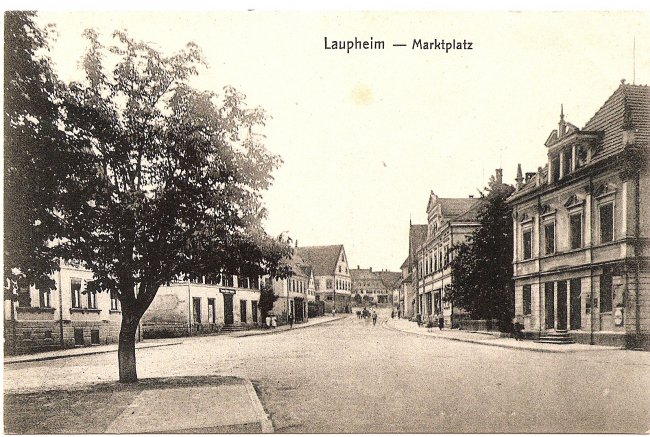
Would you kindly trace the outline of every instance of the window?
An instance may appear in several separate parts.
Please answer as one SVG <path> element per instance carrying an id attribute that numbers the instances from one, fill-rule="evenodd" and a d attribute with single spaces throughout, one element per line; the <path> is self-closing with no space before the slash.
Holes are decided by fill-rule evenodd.
<path id="1" fill-rule="evenodd" d="M 604 271 L 600 278 L 600 312 L 612 312 L 612 290 L 613 286 L 612 279 L 612 274 L 608 271 Z"/>
<path id="2" fill-rule="evenodd" d="M 258 301 L 252 301 L 252 319 L 253 323 L 257 323 L 258 321 Z"/>
<path id="3" fill-rule="evenodd" d="M 557 156 L 551 159 L 551 182 L 556 182 L 559 180 L 560 172 L 560 160 L 559 156 Z"/>
<path id="4" fill-rule="evenodd" d="M 51 306 L 51 294 L 50 290 L 39 290 L 39 306 L 42 308 L 50 308 Z"/>
<path id="5" fill-rule="evenodd" d="M 569 216 L 570 234 L 570 245 L 571 249 L 576 249 L 582 247 L 582 213 L 578 213 Z"/>
<path id="6" fill-rule="evenodd" d="M 599 207 L 600 229 L 600 237 L 601 243 L 611 242 L 614 237 L 614 224 L 613 203 L 607 203 Z"/>
<path id="7" fill-rule="evenodd" d="M 532 229 L 528 229 L 523 231 L 523 259 L 528 259 L 532 258 Z"/>
<path id="8" fill-rule="evenodd" d="M 83 328 L 74 328 L 74 336 L 75 346 L 83 346 L 84 344 L 84 335 Z"/>
<path id="9" fill-rule="evenodd" d="M 544 225 L 545 250 L 545 254 L 551 254 L 555 252 L 555 222 L 551 222 Z"/>
<path id="10" fill-rule="evenodd" d="M 81 279 L 75 278 L 71 278 L 71 304 L 72 308 L 81 308 Z"/>
<path id="11" fill-rule="evenodd" d="M 117 311 L 118 309 L 118 299 L 116 295 L 112 292 L 110 294 L 110 310 Z"/>
<path id="12" fill-rule="evenodd" d="M 586 146 L 582 145 L 578 145 L 577 147 L 576 145 L 576 169 L 583 167 L 586 163 L 588 155 L 587 149 Z"/>
<path id="13" fill-rule="evenodd" d="M 100 333 L 99 329 L 91 329 L 91 344 L 96 345 L 100 344 Z"/>
<path id="14" fill-rule="evenodd" d="M 234 285 L 233 275 L 222 273 L 221 276 L 220 283 L 224 286 L 229 287 L 233 287 Z"/>
<path id="15" fill-rule="evenodd" d="M 523 311 L 524 315 L 530 315 L 531 313 L 531 285 L 524 285 L 523 288 Z"/>
<path id="16" fill-rule="evenodd" d="M 216 323 L 216 321 L 215 298 L 208 298 L 208 323 L 212 324 Z"/>
<path id="17" fill-rule="evenodd" d="M 329 289 L 333 288 L 333 280 L 331 279 L 327 279 L 326 282 L 326 288 Z"/>
<path id="18" fill-rule="evenodd" d="M 239 277 L 240 282 L 239 287 L 242 288 L 250 288 L 250 281 L 248 277 Z"/>
<path id="19" fill-rule="evenodd" d="M 343 266 L 339 265 L 339 270 L 338 268 L 340 274 L 341 272 L 342 274 L 342 267 Z"/>
<path id="20" fill-rule="evenodd" d="M 17 298 L 18 306 L 21 307 L 31 307 L 31 295 L 29 286 L 19 286 L 17 290 Z"/>
<path id="21" fill-rule="evenodd" d="M 90 309 L 96 309 L 97 307 L 96 297 L 97 293 L 94 291 L 87 291 L 87 302 L 88 306 L 86 306 Z"/>
<path id="22" fill-rule="evenodd" d="M 569 147 L 563 151 L 563 175 L 566 176 L 571 173 L 572 169 L 572 149 L 573 148 Z"/>
<path id="23" fill-rule="evenodd" d="M 251 288 L 256 289 L 260 289 L 260 284 L 259 277 L 255 276 L 257 277 L 254 277 L 250 278 Z"/>
<path id="24" fill-rule="evenodd" d="M 315 290 L 320 290 L 320 282 L 319 280 L 315 280 L 314 284 L 315 286 Z"/>

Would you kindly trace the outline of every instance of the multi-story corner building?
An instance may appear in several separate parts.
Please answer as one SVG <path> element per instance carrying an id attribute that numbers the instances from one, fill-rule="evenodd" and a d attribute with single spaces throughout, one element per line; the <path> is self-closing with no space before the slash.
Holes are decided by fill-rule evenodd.
<path id="1" fill-rule="evenodd" d="M 12 299 L 5 300 L 4 336 L 6 353 L 23 353 L 111 343 L 118 340 L 121 321 L 121 309 L 119 300 L 107 293 L 86 292 L 86 284 L 93 279 L 93 272 L 62 263 L 59 271 L 54 274 L 55 288 L 49 291 L 39 290 L 34 287 L 18 288 Z"/>
<path id="2" fill-rule="evenodd" d="M 650 88 L 622 83 L 582 129 L 565 122 L 562 110 L 557 131 L 553 130 L 546 141 L 548 161 L 546 166 L 524 176 L 518 168 L 517 189 L 508 201 L 513 205 L 514 249 L 515 313 L 521 319 L 529 335 L 541 335 L 547 331 L 568 330 L 576 341 L 650 347 L 650 277 L 648 243 L 650 236 L 650 179 L 647 168 L 650 134 Z"/>
<path id="3" fill-rule="evenodd" d="M 417 314 L 421 315 L 422 320 L 435 322 L 442 318 L 445 327 L 454 327 L 459 318 L 465 315 L 461 308 L 455 308 L 445 299 L 446 289 L 453 287 L 450 264 L 453 254 L 451 250 L 454 245 L 465 242 L 467 238 L 478 226 L 477 216 L 481 203 L 480 199 L 474 198 L 440 198 L 431 191 L 427 208 L 428 221 L 425 240 L 416 248 L 416 272 Z M 501 172 L 497 169 L 497 181 L 501 184 Z"/>
<path id="4" fill-rule="evenodd" d="M 386 270 L 378 271 L 373 271 L 372 267 L 365 269 L 361 269 L 358 265 L 356 269 L 351 269 L 350 272 L 352 284 L 352 294 L 355 305 L 376 304 L 387 304 L 392 303 L 393 299 L 392 297 L 394 288 L 397 287 L 396 283 L 402 275 L 398 272 L 390 272 Z"/>
<path id="5" fill-rule="evenodd" d="M 423 243 L 426 238 L 427 232 L 427 225 L 419 224 L 413 225 L 411 221 L 409 223 L 409 231 L 408 240 L 409 244 L 408 255 L 401 267 L 402 273 L 402 280 L 399 300 L 398 315 L 404 318 L 413 318 L 418 314 L 417 307 L 417 248 Z"/>
<path id="6" fill-rule="evenodd" d="M 306 264 L 310 265 L 312 269 L 315 282 L 316 300 L 325 302 L 325 311 L 329 313 L 336 307 L 336 312 L 347 312 L 351 311 L 351 279 L 349 271 L 347 258 L 343 244 L 338 245 L 296 247 L 296 254 L 302 258 Z"/>
<path id="7" fill-rule="evenodd" d="M 293 273 L 290 278 L 274 280 L 273 285 L 274 292 L 278 297 L 274 304 L 273 312 L 276 316 L 280 316 L 283 320 L 287 320 L 288 314 L 293 314 L 295 322 L 299 323 L 303 321 L 307 321 L 309 317 L 309 307 L 311 303 L 315 302 L 316 297 L 315 290 L 315 281 L 312 267 L 308 264 L 299 256 L 295 253 L 288 262 Z"/>
<path id="8" fill-rule="evenodd" d="M 256 277 L 251 278 L 228 274 L 218 274 L 211 277 L 193 278 L 189 280 L 180 280 L 161 287 L 152 303 L 143 316 L 141 325 L 144 338 L 159 337 L 170 337 L 201 334 L 252 326 L 261 325 L 260 312 L 258 306 L 260 298 L 260 278 Z"/>

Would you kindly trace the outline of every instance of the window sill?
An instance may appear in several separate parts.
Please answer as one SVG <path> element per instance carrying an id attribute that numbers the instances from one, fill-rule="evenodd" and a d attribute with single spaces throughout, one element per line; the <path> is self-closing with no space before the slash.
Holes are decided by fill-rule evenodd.
<path id="1" fill-rule="evenodd" d="M 20 313 L 22 312 L 25 313 L 48 313 L 52 314 L 55 312 L 55 308 L 49 307 L 22 307 L 18 306 L 17 308 L 16 306 L 16 311 Z"/>
<path id="2" fill-rule="evenodd" d="M 94 313 L 99 314 L 101 311 L 101 309 L 91 308 L 70 308 L 70 313 Z"/>
<path id="3" fill-rule="evenodd" d="M 122 312 L 121 310 L 111 309 L 110 311 L 109 309 L 109 314 L 121 314 Z"/>

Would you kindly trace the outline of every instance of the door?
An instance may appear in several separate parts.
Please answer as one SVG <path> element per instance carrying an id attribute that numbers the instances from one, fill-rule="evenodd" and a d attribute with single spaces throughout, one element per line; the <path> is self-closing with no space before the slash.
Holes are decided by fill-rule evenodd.
<path id="1" fill-rule="evenodd" d="M 554 313 L 555 313 L 554 300 L 554 282 L 546 282 L 545 285 L 545 329 L 553 329 L 555 320 Z"/>
<path id="2" fill-rule="evenodd" d="M 240 323 L 247 323 L 247 301 L 245 300 L 240 300 Z"/>
<path id="3" fill-rule="evenodd" d="M 570 281 L 570 329 L 575 330 L 581 328 L 581 278 L 575 278 Z"/>
<path id="4" fill-rule="evenodd" d="M 252 319 L 253 323 L 257 323 L 258 321 L 258 302 L 256 301 L 252 301 Z"/>
<path id="5" fill-rule="evenodd" d="M 295 312 L 294 311 L 295 321 L 299 322 L 303 321 L 304 317 L 303 310 L 303 299 L 296 298 L 294 302 Z"/>
<path id="6" fill-rule="evenodd" d="M 557 330 L 566 330 L 567 328 L 567 281 L 557 281 Z"/>
<path id="7" fill-rule="evenodd" d="M 223 294 L 224 302 L 224 325 L 231 325 L 234 323 L 233 304 L 233 294 Z"/>
<path id="8" fill-rule="evenodd" d="M 200 298 L 194 297 L 193 300 L 193 320 L 195 324 L 201 324 L 201 305 Z"/>

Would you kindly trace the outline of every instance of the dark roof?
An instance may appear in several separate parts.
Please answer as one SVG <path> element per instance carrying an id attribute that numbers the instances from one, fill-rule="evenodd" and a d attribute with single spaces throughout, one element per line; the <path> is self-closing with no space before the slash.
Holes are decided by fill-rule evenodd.
<path id="1" fill-rule="evenodd" d="M 453 221 L 468 222 L 475 222 L 478 220 L 478 216 L 481 209 L 485 203 L 484 199 L 480 198 L 475 199 L 469 199 L 475 201 L 471 207 L 465 211 L 454 217 Z"/>
<path id="2" fill-rule="evenodd" d="M 340 254 L 343 249 L 343 245 L 339 244 L 340 245 L 318 246 L 309 246 L 296 248 L 296 252 L 305 262 L 307 264 L 311 265 L 315 276 L 334 275 L 336 267 Z"/>
<path id="3" fill-rule="evenodd" d="M 381 279 L 386 288 L 391 289 L 395 288 L 400 284 L 401 280 L 401 272 L 379 271 L 381 272 L 376 272 Z"/>
<path id="4" fill-rule="evenodd" d="M 648 143 L 650 139 L 650 87 L 642 85 L 621 84 L 587 123 L 582 130 L 576 130 L 570 133 L 576 135 L 598 132 L 603 134 L 598 142 L 595 153 L 586 167 L 609 158 L 623 151 L 623 127 L 626 108 L 630 111 L 632 123 L 636 130 L 636 143 Z M 536 187 L 536 177 L 540 178 L 540 186 L 547 185 L 548 163 L 539 171 L 537 176 L 532 178 L 521 188 L 513 193 L 512 198 L 518 197 L 524 193 L 534 191 Z M 547 146 L 555 141 L 547 141 Z"/>
<path id="5" fill-rule="evenodd" d="M 631 113 L 633 126 L 637 129 L 636 136 L 636 141 L 642 143 L 650 142 L 650 86 L 621 84 L 605 103 L 585 125 L 583 130 L 604 132 L 601 143 L 596 154 L 593 156 L 592 163 L 606 159 L 622 151 L 624 146 L 622 136 L 624 120 L 625 105 L 627 104 Z"/>
<path id="6" fill-rule="evenodd" d="M 479 198 L 438 198 L 438 202 L 441 206 L 441 212 L 444 218 L 454 218 L 461 214 L 465 213 L 479 202 Z"/>
<path id="7" fill-rule="evenodd" d="M 409 256 L 408 258 L 408 255 L 400 267 L 402 269 L 408 267 Z"/>

